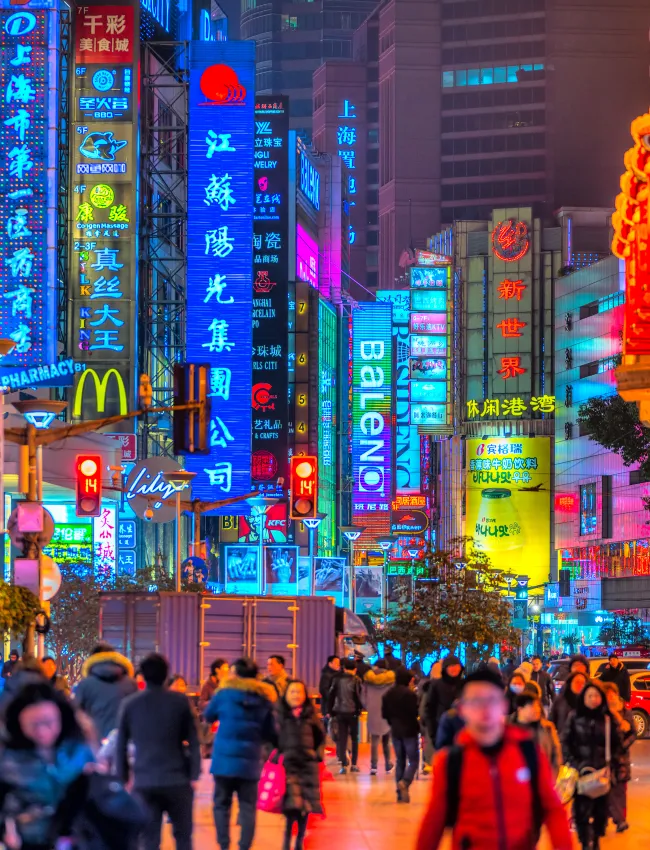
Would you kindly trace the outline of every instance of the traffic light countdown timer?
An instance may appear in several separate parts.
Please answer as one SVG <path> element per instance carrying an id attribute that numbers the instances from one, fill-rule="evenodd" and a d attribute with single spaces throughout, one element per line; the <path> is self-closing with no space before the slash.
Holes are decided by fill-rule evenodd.
<path id="1" fill-rule="evenodd" d="M 302 520 L 317 517 L 318 469 L 318 462 L 316 457 L 310 456 L 295 456 L 291 458 L 290 477 L 291 486 L 290 509 L 290 517 L 294 520 Z"/>
<path id="2" fill-rule="evenodd" d="M 76 462 L 76 515 L 80 517 L 99 517 L 101 513 L 102 487 L 101 469 L 102 459 L 100 455 L 87 455 L 77 455 Z"/>

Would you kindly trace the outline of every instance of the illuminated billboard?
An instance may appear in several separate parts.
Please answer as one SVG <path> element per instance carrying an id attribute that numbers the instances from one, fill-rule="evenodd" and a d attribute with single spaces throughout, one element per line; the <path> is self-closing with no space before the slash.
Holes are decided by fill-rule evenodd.
<path id="1" fill-rule="evenodd" d="M 318 551 L 326 555 L 333 555 L 336 551 L 337 499 L 338 486 L 337 461 L 337 393 L 337 360 L 338 322 L 335 309 L 319 297 L 318 306 L 318 448 L 319 471 L 318 509 L 325 517 L 318 528 Z"/>
<path id="2" fill-rule="evenodd" d="M 3 358 L 2 369 L 53 363 L 56 359 L 56 253 L 58 110 L 58 72 L 59 26 L 58 12 L 55 4 L 31 0 L 29 7 L 4 0 L 0 5 L 0 85 L 4 96 L 0 105 L 0 185 L 4 216 L 0 236 L 0 322 L 2 337 L 12 339 L 14 346 L 12 352 Z"/>
<path id="3" fill-rule="evenodd" d="M 368 527 L 359 543 L 374 541 L 376 536 L 390 533 L 390 515 L 393 485 L 392 460 L 393 449 L 392 442 L 392 305 L 384 302 L 362 303 L 352 313 L 352 365 L 353 369 L 352 442 L 353 491 L 352 498 L 353 523 Z"/>
<path id="4" fill-rule="evenodd" d="M 319 281 L 319 249 L 317 243 L 300 223 L 298 224 L 296 235 L 296 272 L 298 279 L 306 282 L 316 289 L 318 289 Z"/>
<path id="5" fill-rule="evenodd" d="M 198 474 L 193 483 L 193 496 L 206 502 L 250 493 L 251 465 L 251 446 L 253 251 L 255 45 L 251 42 L 191 42 L 189 106 L 188 272 L 186 360 L 210 364 L 209 396 L 211 401 L 210 454 L 186 456 L 186 468 Z M 231 506 L 216 512 L 230 514 L 243 512 Z"/>
<path id="6" fill-rule="evenodd" d="M 541 585 L 549 580 L 550 564 L 550 443 L 547 437 L 514 437 L 507 438 L 468 439 L 466 443 L 466 535 L 473 539 L 474 546 L 489 557 L 492 568 L 528 575 L 530 586 Z"/>

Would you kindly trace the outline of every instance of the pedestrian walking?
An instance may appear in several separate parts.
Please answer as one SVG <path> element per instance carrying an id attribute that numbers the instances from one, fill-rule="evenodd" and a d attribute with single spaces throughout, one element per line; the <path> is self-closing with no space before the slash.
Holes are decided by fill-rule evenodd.
<path id="1" fill-rule="evenodd" d="M 274 705 L 277 699 L 277 691 L 267 683 L 258 680 L 258 667 L 252 659 L 242 658 L 235 662 L 232 669 L 234 674 L 222 683 L 204 712 L 205 720 L 219 723 L 213 746 L 211 772 L 214 777 L 214 816 L 219 850 L 230 850 L 230 819 L 233 795 L 237 795 L 239 806 L 239 818 L 241 827 L 240 850 L 250 850 L 255 835 L 258 782 L 261 770 L 262 748 L 265 742 L 277 747 L 278 739 L 274 716 Z"/>
<path id="2" fill-rule="evenodd" d="M 511 723 L 530 732 L 540 749 L 546 756 L 549 762 L 554 780 L 556 779 L 560 768 L 563 762 L 561 745 L 557 731 L 553 723 L 545 718 L 539 686 L 531 681 L 525 687 L 524 692 L 516 698 L 516 712 L 509 717 Z"/>
<path id="3" fill-rule="evenodd" d="M 2 679 L 7 679 L 11 677 L 14 667 L 20 660 L 20 655 L 17 649 L 12 649 L 7 660 L 3 663 L 1 675 Z"/>
<path id="4" fill-rule="evenodd" d="M 489 657 L 487 664 L 487 668 L 499 676 L 503 680 L 503 675 L 499 663 L 498 659 L 495 657 Z"/>
<path id="5" fill-rule="evenodd" d="M 340 774 L 347 774 L 348 760 L 348 738 L 351 743 L 351 774 L 360 772 L 357 765 L 358 759 L 359 733 L 359 717 L 363 708 L 361 693 L 361 683 L 357 675 L 354 659 L 345 659 L 341 671 L 333 680 L 328 703 L 331 707 L 331 715 L 337 719 L 338 726 L 337 745 L 337 756 L 341 765 Z"/>
<path id="6" fill-rule="evenodd" d="M 600 677 L 601 683 L 614 683 L 617 687 L 620 696 L 624 703 L 629 702 L 631 697 L 631 686 L 630 673 L 615 652 L 609 655 L 609 663 L 607 664 Z"/>
<path id="7" fill-rule="evenodd" d="M 199 713 L 202 714 L 204 710 L 210 702 L 221 683 L 227 679 L 230 674 L 230 666 L 226 660 L 222 658 L 217 658 L 210 664 L 210 674 L 208 678 L 204 683 L 201 689 L 198 702 Z"/>
<path id="8" fill-rule="evenodd" d="M 419 705 L 412 672 L 405 669 L 396 670 L 396 683 L 382 697 L 382 715 L 389 725 L 396 759 L 395 775 L 397 790 L 397 802 L 410 803 L 409 788 L 418 770 L 419 758 Z"/>
<path id="9" fill-rule="evenodd" d="M 143 850 L 160 850 L 162 816 L 167 813 L 173 827 L 177 850 L 192 850 L 192 821 L 193 787 L 200 775 L 201 765 L 198 735 L 194 716 L 186 696 L 165 687 L 169 674 L 169 666 L 164 656 L 154 653 L 143 659 L 140 667 L 146 686 L 144 691 L 138 692 L 124 700 L 121 706 L 116 751 L 116 769 L 118 777 L 126 784 L 133 778 L 133 788 L 146 805 L 149 815 L 142 842 Z M 135 755 L 132 768 L 129 759 L 129 744 L 133 745 Z"/>
<path id="10" fill-rule="evenodd" d="M 384 651 L 384 660 L 385 660 L 387 669 L 395 672 L 404 666 L 400 660 L 394 656 L 394 650 L 390 647 L 386 647 Z"/>
<path id="11" fill-rule="evenodd" d="M 518 671 L 515 671 L 510 678 L 506 687 L 506 696 L 508 704 L 507 712 L 509 716 L 514 713 L 516 709 L 516 700 L 519 695 L 522 694 L 526 685 L 526 680 L 524 674 Z"/>
<path id="12" fill-rule="evenodd" d="M 43 680 L 25 685 L 7 707 L 4 746 L 0 754 L 0 837 L 11 850 L 51 850 L 59 838 L 72 836 L 72 823 L 85 805 L 85 772 L 92 768 L 93 754 L 77 721 L 72 707 L 63 695 Z"/>
<path id="13" fill-rule="evenodd" d="M 339 657 L 335 655 L 330 655 L 326 664 L 321 671 L 319 683 L 319 691 L 321 699 L 321 713 L 323 717 L 326 730 L 329 721 L 330 707 L 328 703 L 330 691 L 334 677 L 340 672 L 341 666 L 341 662 Z"/>
<path id="14" fill-rule="evenodd" d="M 283 697 L 290 680 L 290 678 L 286 670 L 286 659 L 281 655 L 274 654 L 269 657 L 267 663 L 267 669 L 268 675 L 264 681 L 274 687 L 279 698 Z"/>
<path id="15" fill-rule="evenodd" d="M 532 671 L 530 680 L 536 683 L 541 688 L 541 697 L 542 705 L 547 712 L 555 698 L 555 691 L 551 677 L 543 668 L 542 658 L 538 655 L 532 658 Z"/>
<path id="16" fill-rule="evenodd" d="M 384 767 L 388 774 L 393 768 L 390 745 L 390 727 L 382 714 L 382 700 L 384 695 L 395 685 L 396 675 L 394 671 L 388 669 L 386 659 L 379 659 L 371 669 L 365 675 L 363 681 L 363 700 L 367 713 L 367 724 L 371 745 L 371 760 L 370 775 L 377 775 L 379 748 L 381 743 L 384 760 Z"/>
<path id="17" fill-rule="evenodd" d="M 561 737 L 570 715 L 577 707 L 579 697 L 589 681 L 585 674 L 581 672 L 570 674 L 562 690 L 552 705 L 549 718 L 555 725 L 559 735 Z"/>
<path id="18" fill-rule="evenodd" d="M 587 658 L 584 654 L 579 653 L 571 656 L 569 660 L 569 673 L 581 672 L 586 676 L 589 677 L 590 670 L 589 666 L 589 662 Z"/>
<path id="19" fill-rule="evenodd" d="M 625 704 L 618 692 L 616 685 L 612 682 L 608 682 L 603 685 L 606 695 L 608 706 L 613 717 L 618 726 L 621 743 L 621 751 L 613 767 L 613 784 L 610 792 L 609 803 L 609 813 L 616 826 L 617 833 L 625 832 L 629 827 L 627 820 L 627 792 L 628 784 L 631 780 L 631 756 L 630 751 L 637 738 L 633 713 Z"/>
<path id="20" fill-rule="evenodd" d="M 430 670 L 429 677 L 422 684 L 420 690 L 419 704 L 420 708 L 420 730 L 423 740 L 423 774 L 431 774 L 431 764 L 434 753 L 435 742 L 431 739 L 426 719 L 426 706 L 429 695 L 429 690 L 433 682 L 441 678 L 442 672 L 442 661 L 435 661 Z"/>
<path id="21" fill-rule="evenodd" d="M 100 739 L 105 739 L 117 726 L 120 705 L 124 699 L 137 691 L 137 686 L 133 678 L 134 674 L 133 666 L 127 658 L 114 650 L 109 644 L 98 644 L 82 667 L 82 679 L 74 692 L 74 699 L 77 707 L 87 714 L 94 723 Z"/>
<path id="22" fill-rule="evenodd" d="M 464 669 L 460 661 L 457 657 L 450 655 L 443 658 L 441 678 L 436 680 L 431 680 L 424 706 L 424 718 L 432 743 L 436 740 L 437 727 L 444 712 L 450 709 L 460 693 L 462 686 L 464 674 Z"/>
<path id="23" fill-rule="evenodd" d="M 67 676 L 58 671 L 58 665 L 55 659 L 49 655 L 41 659 L 41 664 L 44 676 L 56 690 L 60 691 L 67 697 L 71 696 L 71 692 Z"/>
<path id="24" fill-rule="evenodd" d="M 580 772 L 588 768 L 597 771 L 616 763 L 621 758 L 622 750 L 621 735 L 619 728 L 608 707 L 605 693 L 601 684 L 592 679 L 578 696 L 575 709 L 570 715 L 561 735 L 561 740 L 565 764 Z M 580 794 L 579 786 L 574 799 L 573 815 L 579 839 L 583 850 L 599 850 L 601 837 L 605 834 L 609 808 L 609 794 L 594 798 Z"/>
<path id="25" fill-rule="evenodd" d="M 439 750 L 453 745 L 457 735 L 464 726 L 464 722 L 459 710 L 459 701 L 457 700 L 448 711 L 443 714 L 439 723 L 437 733 L 435 744 L 435 749 Z"/>
<path id="26" fill-rule="evenodd" d="M 298 833 L 293 850 L 303 850 L 309 814 L 323 814 L 320 781 L 320 765 L 325 736 L 304 683 L 296 680 L 289 683 L 285 692 L 279 703 L 278 713 L 279 721 L 279 751 L 282 756 L 286 778 L 286 789 L 283 806 L 286 823 L 283 850 L 291 850 L 292 834 L 295 825 Z"/>
<path id="27" fill-rule="evenodd" d="M 188 686 L 186 681 L 182 675 L 176 674 L 169 679 L 168 685 L 168 689 L 173 692 L 183 694 L 187 693 Z"/>
<path id="28" fill-rule="evenodd" d="M 466 725 L 453 748 L 440 751 L 435 758 L 430 802 L 422 823 L 416 850 L 436 850 L 441 846 L 445 828 L 452 830 L 452 850 L 494 850 L 498 847 L 531 850 L 536 847 L 542 825 L 547 827 L 554 850 L 571 850 L 572 842 L 565 812 L 556 794 L 549 765 L 527 732 L 506 724 L 506 701 L 501 680 L 492 671 L 482 670 L 467 676 L 462 685 L 460 697 L 460 711 Z"/>
<path id="29" fill-rule="evenodd" d="M 511 656 L 505 658 L 503 666 L 501 673 L 503 678 L 506 683 L 515 671 L 516 667 L 514 660 Z"/>

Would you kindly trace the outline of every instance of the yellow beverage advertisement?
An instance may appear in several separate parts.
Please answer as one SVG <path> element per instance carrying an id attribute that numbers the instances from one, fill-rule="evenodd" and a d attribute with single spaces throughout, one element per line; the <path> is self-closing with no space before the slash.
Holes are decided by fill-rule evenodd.
<path id="1" fill-rule="evenodd" d="M 539 585 L 549 580 L 550 564 L 550 437 L 534 437 L 492 438 L 484 439 L 467 439 L 466 444 L 466 504 L 465 535 L 474 539 L 474 547 L 489 556 L 492 567 L 528 577 L 530 586 Z"/>

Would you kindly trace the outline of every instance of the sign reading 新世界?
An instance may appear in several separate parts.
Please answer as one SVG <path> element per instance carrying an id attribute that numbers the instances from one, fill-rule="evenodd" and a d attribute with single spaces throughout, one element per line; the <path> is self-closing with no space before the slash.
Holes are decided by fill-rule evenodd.
<path id="1" fill-rule="evenodd" d="M 256 485 L 282 477 L 287 481 L 288 447 L 288 384 L 287 363 L 288 283 L 288 225 L 289 215 L 288 192 L 288 155 L 289 109 L 288 99 L 282 95 L 257 96 L 255 103 L 255 139 L 253 269 L 253 357 L 252 415 L 253 425 L 251 473 Z"/>
<path id="2" fill-rule="evenodd" d="M 88 3 L 78 7 L 75 29 L 75 64 L 72 96 L 74 120 L 71 136 L 70 272 L 69 279 L 72 307 L 69 325 L 73 356 L 88 363 L 88 371 L 75 381 L 71 415 L 86 419 L 125 413 L 131 405 L 133 393 L 133 364 L 135 360 L 135 311 L 137 268 L 136 244 L 137 222 L 136 176 L 138 163 L 136 110 L 134 104 L 139 67 L 138 5 Z"/>

